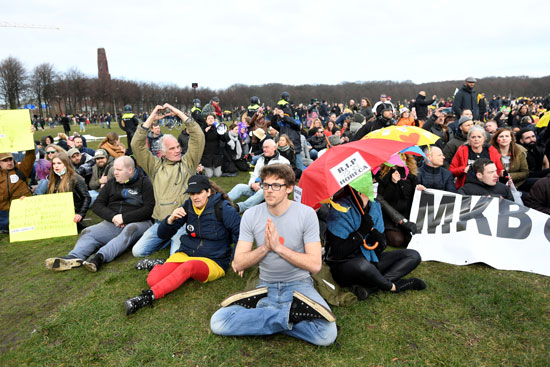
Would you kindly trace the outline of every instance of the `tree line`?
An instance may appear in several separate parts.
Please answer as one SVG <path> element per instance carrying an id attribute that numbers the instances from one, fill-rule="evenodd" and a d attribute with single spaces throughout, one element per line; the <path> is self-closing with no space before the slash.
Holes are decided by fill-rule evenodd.
<path id="1" fill-rule="evenodd" d="M 445 98 L 452 97 L 456 88 L 462 87 L 463 81 L 455 80 L 417 84 L 410 81 L 389 81 L 342 82 L 336 85 L 321 84 L 289 85 L 274 83 L 259 85 L 235 84 L 227 88 L 217 90 L 201 87 L 194 91 L 191 86 L 181 87 L 174 84 L 161 85 L 153 82 L 141 82 L 117 79 L 107 80 L 89 76 L 76 68 L 72 68 L 64 72 L 57 71 L 51 63 L 43 63 L 28 71 L 18 59 L 10 56 L 0 62 L 0 101 L 4 108 L 15 109 L 28 104 L 35 104 L 40 116 L 51 116 L 58 112 L 72 114 L 86 112 L 102 113 L 120 111 L 124 105 L 130 104 L 136 111 L 151 111 L 158 102 L 167 102 L 179 108 L 188 109 L 192 104 L 193 98 L 199 98 L 204 105 L 214 96 L 220 97 L 222 109 L 230 109 L 248 105 L 251 96 L 258 96 L 263 104 L 273 105 L 278 101 L 283 90 L 289 92 L 294 103 L 308 103 L 313 98 L 331 102 L 345 103 L 351 99 L 357 100 L 364 97 L 374 102 L 378 100 L 381 93 L 388 94 L 394 102 L 415 98 L 419 91 L 424 90 L 428 96 L 435 95 Z M 513 97 L 547 96 L 550 91 L 550 76 L 535 78 L 523 76 L 491 77 L 478 79 L 476 90 L 484 93 L 489 100 L 494 95 Z"/>

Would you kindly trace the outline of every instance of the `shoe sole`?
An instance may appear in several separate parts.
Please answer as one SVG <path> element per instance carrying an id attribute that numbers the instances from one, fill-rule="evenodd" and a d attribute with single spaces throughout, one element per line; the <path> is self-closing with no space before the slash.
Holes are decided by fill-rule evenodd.
<path id="1" fill-rule="evenodd" d="M 332 312 L 322 305 L 297 291 L 294 291 L 293 296 L 311 307 L 315 310 L 325 319 L 330 322 L 335 322 L 336 320 L 335 316 Z"/>
<path id="2" fill-rule="evenodd" d="M 129 301 L 125 301 L 124 303 L 125 307 L 126 316 L 129 316 L 131 313 L 136 312 L 132 310 L 132 307 L 130 302 Z"/>
<path id="3" fill-rule="evenodd" d="M 97 272 L 97 268 L 95 264 L 90 262 L 84 261 L 83 264 L 84 267 L 91 272 Z"/>
<path id="4" fill-rule="evenodd" d="M 245 298 L 256 296 L 269 293 L 268 292 L 268 288 L 266 287 L 262 287 L 249 291 L 241 292 L 231 295 L 223 300 L 220 304 L 220 306 L 225 307 L 229 306 L 230 305 L 235 302 Z"/>
<path id="5" fill-rule="evenodd" d="M 45 265 L 48 270 L 59 271 L 65 271 L 74 268 L 82 266 L 83 261 L 80 259 L 70 259 L 54 258 L 50 258 L 45 260 Z"/>

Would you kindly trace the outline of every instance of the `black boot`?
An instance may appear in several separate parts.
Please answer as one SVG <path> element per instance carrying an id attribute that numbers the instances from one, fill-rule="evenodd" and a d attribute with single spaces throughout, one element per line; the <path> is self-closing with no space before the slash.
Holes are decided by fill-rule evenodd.
<path id="1" fill-rule="evenodd" d="M 135 312 L 139 309 L 147 305 L 152 305 L 155 298 L 152 290 L 143 290 L 141 295 L 131 298 L 125 301 L 126 316 Z"/>
<path id="2" fill-rule="evenodd" d="M 88 260 L 84 261 L 83 266 L 88 270 L 92 272 L 97 272 L 104 261 L 104 258 L 102 254 L 98 253 L 92 255 Z"/>
<path id="3" fill-rule="evenodd" d="M 159 265 L 161 265 L 165 263 L 165 259 L 152 259 L 146 258 L 148 259 L 143 259 L 139 261 L 135 264 L 135 269 L 140 270 L 148 270 L 148 271 L 152 270 L 154 266 Z"/>
<path id="4" fill-rule="evenodd" d="M 302 321 L 317 319 L 323 319 L 330 322 L 334 322 L 336 320 L 334 314 L 328 309 L 322 305 L 299 292 L 294 291 L 292 304 L 291 305 L 289 316 L 289 321 L 295 324 Z"/>
<path id="5" fill-rule="evenodd" d="M 395 282 L 396 290 L 396 292 L 404 292 L 408 290 L 422 290 L 426 288 L 426 283 L 422 280 L 418 278 L 409 278 L 405 279 L 401 279 Z"/>

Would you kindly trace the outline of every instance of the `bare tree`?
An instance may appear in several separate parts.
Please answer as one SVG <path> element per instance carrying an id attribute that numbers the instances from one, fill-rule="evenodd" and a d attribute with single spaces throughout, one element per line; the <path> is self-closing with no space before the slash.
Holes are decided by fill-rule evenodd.
<path id="1" fill-rule="evenodd" d="M 26 88 L 26 71 L 22 63 L 17 59 L 10 56 L 2 61 L 0 64 L 0 94 L 10 109 L 16 109 L 19 105 L 21 96 Z"/>
<path id="2" fill-rule="evenodd" d="M 30 79 L 30 90 L 33 96 L 38 102 L 40 116 L 43 117 L 42 102 L 44 102 L 46 106 L 48 106 L 53 97 L 54 85 L 54 81 L 56 77 L 56 73 L 52 64 L 44 63 L 35 67 L 32 75 Z"/>

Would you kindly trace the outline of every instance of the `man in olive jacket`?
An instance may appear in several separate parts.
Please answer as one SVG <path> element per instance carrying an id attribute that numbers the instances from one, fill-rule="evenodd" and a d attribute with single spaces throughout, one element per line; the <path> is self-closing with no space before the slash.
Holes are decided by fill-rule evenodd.
<path id="1" fill-rule="evenodd" d="M 155 224 L 146 231 L 142 237 L 134 246 L 132 250 L 134 257 L 144 257 L 171 244 L 171 253 L 175 252 L 180 246 L 179 239 L 185 229 L 185 226 L 173 236 L 171 241 L 160 239 L 157 234 L 157 229 L 161 221 L 171 214 L 175 208 L 180 207 L 188 197 L 186 193 L 188 178 L 195 173 L 203 153 L 205 142 L 205 137 L 199 125 L 175 107 L 167 104 L 163 106 L 156 106 L 148 118 L 137 130 L 131 143 L 136 161 L 144 170 L 150 178 L 153 184 L 154 194 L 156 203 L 152 217 L 156 220 Z M 184 122 L 190 137 L 187 152 L 182 157 L 181 148 L 177 139 L 171 135 L 167 134 L 162 137 L 160 142 L 162 157 L 158 158 L 149 151 L 146 140 L 148 131 L 152 124 L 168 115 L 177 116 Z M 166 115 L 161 115 L 166 108 L 171 112 Z"/>

